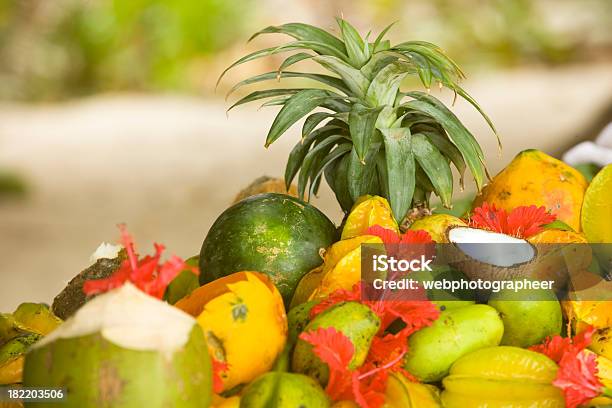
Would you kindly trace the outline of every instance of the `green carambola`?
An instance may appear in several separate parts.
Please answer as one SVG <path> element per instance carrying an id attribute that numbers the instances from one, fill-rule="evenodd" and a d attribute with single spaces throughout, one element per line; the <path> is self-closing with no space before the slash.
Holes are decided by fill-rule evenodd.
<path id="1" fill-rule="evenodd" d="M 269 146 L 298 121 L 305 117 L 300 140 L 289 155 L 285 173 L 287 187 L 297 175 L 300 198 L 317 192 L 323 175 L 343 209 L 348 212 L 358 197 L 367 194 L 382 195 L 388 199 L 396 219 L 400 221 L 411 207 L 428 206 L 431 193 L 435 193 L 446 207 L 450 207 L 453 189 L 452 163 L 459 172 L 462 184 L 465 170 L 470 169 L 478 189 L 482 188 L 486 175 L 483 151 L 474 137 L 459 120 L 443 103 L 428 92 L 401 90 L 400 85 L 408 76 L 417 76 L 428 91 L 431 86 L 446 87 L 472 104 L 483 116 L 494 131 L 492 123 L 475 101 L 457 82 L 464 76 L 458 66 L 436 45 L 421 41 L 408 41 L 393 45 L 384 38 L 391 25 L 384 29 L 373 42 L 369 40 L 369 34 L 363 37 L 346 20 L 338 19 L 339 36 L 307 24 L 293 23 L 269 27 L 255 34 L 281 33 L 292 37 L 294 41 L 248 54 L 231 65 L 226 71 L 243 63 L 282 52 L 295 52 L 281 63 L 278 70 L 261 74 L 239 82 L 229 92 L 245 85 L 284 78 L 299 78 L 317 82 L 320 87 L 280 88 L 254 91 L 233 104 L 230 108 L 252 101 L 268 99 L 263 106 L 277 105 L 282 107 L 271 126 L 265 144 Z M 312 61 L 327 70 L 328 74 L 288 71 L 295 63 Z"/>

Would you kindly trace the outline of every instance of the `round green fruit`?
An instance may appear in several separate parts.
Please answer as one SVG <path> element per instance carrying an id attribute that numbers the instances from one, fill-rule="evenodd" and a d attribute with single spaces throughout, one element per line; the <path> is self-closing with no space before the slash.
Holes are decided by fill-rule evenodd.
<path id="1" fill-rule="evenodd" d="M 234 205 L 221 214 L 210 229 L 202 246 L 200 254 L 200 283 L 204 284 L 235 272 L 248 270 L 261 272 L 268 275 L 275 284 L 283 297 L 286 305 L 290 303 L 292 295 L 300 280 L 306 273 L 322 263 L 320 251 L 331 245 L 337 239 L 337 232 L 333 223 L 321 212 L 313 206 L 296 198 L 281 194 L 270 193 L 250 197 Z"/>
<path id="2" fill-rule="evenodd" d="M 299 374 L 275 372 L 269 372 L 259 377 L 246 387 L 242 395 L 240 403 L 240 408 L 263 408 L 267 407 L 286 408 L 292 408 L 296 407 L 305 408 L 325 408 L 330 406 L 330 402 L 326 394 L 316 381 L 307 376 Z"/>
<path id="3" fill-rule="evenodd" d="M 65 323 L 30 349 L 25 359 L 23 381 L 25 387 L 62 388 L 66 390 L 66 399 L 61 406 L 72 407 L 166 407 L 189 408 L 206 407 L 210 405 L 212 393 L 212 368 L 203 332 L 191 316 L 143 293 L 128 283 L 122 287 L 95 298 L 80 309 Z M 33 407 L 47 405 L 32 403 Z"/>
<path id="4" fill-rule="evenodd" d="M 522 291 L 516 292 L 512 290 L 503 290 L 496 293 L 492 293 L 489 299 L 488 304 L 496 309 L 499 313 L 504 325 L 504 333 L 501 343 L 503 345 L 521 347 L 525 348 L 541 342 L 547 337 L 560 334 L 562 329 L 563 321 L 561 306 L 553 290 Z"/>

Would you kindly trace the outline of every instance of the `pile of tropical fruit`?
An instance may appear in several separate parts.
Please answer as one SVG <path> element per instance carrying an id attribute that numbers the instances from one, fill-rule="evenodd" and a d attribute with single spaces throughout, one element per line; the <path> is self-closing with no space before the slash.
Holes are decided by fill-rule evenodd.
<path id="1" fill-rule="evenodd" d="M 252 53 L 233 65 L 276 53 L 294 51 L 277 70 L 242 81 L 239 86 L 272 79 L 297 77 L 321 82 L 320 88 L 278 88 L 256 91 L 240 99 L 235 105 L 270 97 L 265 105 L 282 105 L 265 142 L 270 144 L 303 117 L 302 137 L 289 156 L 284 183 L 262 178 L 219 216 L 206 235 L 199 255 L 186 260 L 173 256 L 162 262 L 163 245 L 156 244 L 154 255 L 140 256 L 124 226 L 119 245 L 103 244 L 94 252 L 94 264 L 76 276 L 49 306 L 28 303 L 0 317 L 0 379 L 3 384 L 21 384 L 25 387 L 60 387 L 67 392 L 63 406 L 80 407 L 446 407 L 548 407 L 609 406 L 612 402 L 612 305 L 605 297 L 612 287 L 606 278 L 612 259 L 604 243 L 612 243 L 612 165 L 601 170 L 589 184 L 578 171 L 538 150 L 524 150 L 499 175 L 489 178 L 482 151 L 475 138 L 446 106 L 428 92 L 406 92 L 399 88 L 405 77 L 415 74 L 428 90 L 432 84 L 449 88 L 483 112 L 473 99 L 456 83 L 463 76 L 456 64 L 434 45 L 414 40 L 391 46 L 383 31 L 374 41 L 364 38 L 347 22 L 339 18 L 339 36 L 308 25 L 295 23 L 266 29 L 259 33 L 284 33 L 295 41 Z M 471 243 L 520 244 L 522 249 L 497 264 L 480 255 L 415 276 L 422 280 L 455 279 L 483 280 L 564 277 L 535 301 L 504 290 L 482 297 L 472 293 L 460 298 L 372 299 L 364 295 L 361 260 L 363 244 L 445 244 L 462 248 Z M 468 212 L 459 217 L 431 210 L 433 193 L 445 207 L 451 207 L 455 173 L 462 179 L 469 169 L 479 192 Z M 347 214 L 339 228 L 305 199 L 316 193 L 324 177 Z M 301 61 L 315 61 L 332 74 L 285 71 Z M 593 284 L 576 287 L 574 280 Z"/>

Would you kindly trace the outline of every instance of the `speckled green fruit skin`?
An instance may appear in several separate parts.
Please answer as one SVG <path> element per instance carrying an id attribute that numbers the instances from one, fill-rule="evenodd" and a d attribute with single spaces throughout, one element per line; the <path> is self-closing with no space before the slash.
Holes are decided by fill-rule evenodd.
<path id="1" fill-rule="evenodd" d="M 452 309 L 442 312 L 437 320 L 430 326 L 420 330 L 409 338 L 409 350 L 404 359 L 404 368 L 423 382 L 437 382 L 447 375 L 452 364 L 463 355 L 481 348 L 499 345 L 503 334 L 504 326 L 496 310 L 488 305 L 477 304 Z"/>
<path id="2" fill-rule="evenodd" d="M 313 300 L 301 304 L 291 309 L 287 315 L 288 327 L 288 343 L 294 345 L 299 335 L 306 327 L 310 320 L 310 313 L 313 307 L 319 303 L 319 301 Z"/>
<path id="3" fill-rule="evenodd" d="M 561 306 L 553 291 L 538 290 L 530 301 L 530 295 L 524 291 L 517 292 L 508 290 L 504 290 L 490 295 L 488 304 L 498 310 L 504 325 L 504 334 L 500 345 L 514 346 L 525 348 L 542 342 L 546 337 L 560 334 L 562 329 L 563 321 Z"/>
<path id="4" fill-rule="evenodd" d="M 321 264 L 320 250 L 329 247 L 337 238 L 337 232 L 333 223 L 321 212 L 313 206 L 296 198 L 281 194 L 269 193 L 255 196 L 243 200 L 229 208 L 219 216 L 211 228 L 202 246 L 200 254 L 200 283 L 204 284 L 235 272 L 247 270 L 261 272 L 268 275 L 275 284 L 288 306 L 299 281 L 307 272 Z"/>
<path id="5" fill-rule="evenodd" d="M 333 327 L 351 340 L 355 350 L 353 358 L 348 368 L 356 368 L 363 364 L 367 356 L 372 341 L 380 326 L 380 320 L 369 307 L 356 302 L 342 302 L 319 314 L 307 324 L 303 331 L 306 332 L 315 331 L 320 328 L 326 328 Z M 307 342 L 298 338 L 292 358 L 292 371 L 305 374 L 318 380 L 321 385 L 326 385 L 329 377 L 329 371 L 327 365 L 320 360 L 312 351 L 312 346 Z"/>
<path id="6" fill-rule="evenodd" d="M 240 403 L 240 408 L 265 408 L 269 407 L 282 408 L 325 408 L 331 405 L 327 396 L 323 390 L 316 381 L 307 376 L 299 374 L 274 372 L 269 372 L 259 377 L 247 386 L 242 395 Z"/>
<path id="7" fill-rule="evenodd" d="M 108 341 L 99 333 L 68 339 L 59 339 L 49 344 L 30 350 L 25 359 L 23 384 L 27 387 L 66 388 L 68 398 L 55 406 L 66 408 L 98 407 L 103 408 L 164 408 L 168 407 L 185 408 L 207 407 L 211 404 L 212 389 L 212 370 L 203 331 L 195 324 L 188 341 L 182 348 L 167 356 L 154 351 L 132 350 L 120 347 Z M 27 403 L 27 407 L 50 407 L 49 403 Z"/>

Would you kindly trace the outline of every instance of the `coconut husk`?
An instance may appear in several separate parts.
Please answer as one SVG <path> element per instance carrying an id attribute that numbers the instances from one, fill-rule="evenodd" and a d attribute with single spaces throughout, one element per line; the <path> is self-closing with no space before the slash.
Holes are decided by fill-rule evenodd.
<path id="1" fill-rule="evenodd" d="M 127 258 L 125 250 L 121 250 L 118 257 L 113 259 L 109 259 L 103 258 L 98 260 L 92 265 L 75 276 L 59 294 L 55 297 L 52 306 L 52 312 L 61 319 L 65 320 L 72 316 L 75 312 L 89 300 L 83 291 L 83 283 L 88 280 L 102 279 L 108 277 L 119 268 L 123 260 Z"/>
<path id="2" fill-rule="evenodd" d="M 275 178 L 264 175 L 256 179 L 249 185 L 238 193 L 233 202 L 236 203 L 251 196 L 266 193 L 275 193 L 286 194 L 297 198 L 298 194 L 296 186 L 292 184 L 288 191 L 284 180 L 279 178 Z"/>

